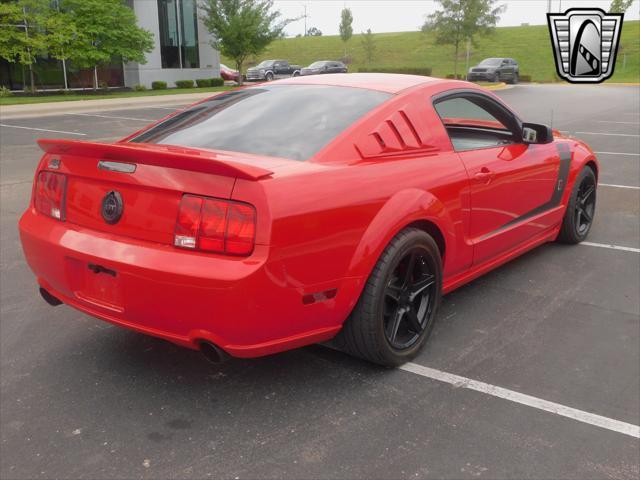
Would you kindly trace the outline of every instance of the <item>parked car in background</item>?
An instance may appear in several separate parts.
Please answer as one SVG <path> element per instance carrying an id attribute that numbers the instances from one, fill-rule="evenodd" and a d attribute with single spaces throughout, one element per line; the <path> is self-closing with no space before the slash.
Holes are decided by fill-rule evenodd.
<path id="1" fill-rule="evenodd" d="M 325 74 L 334 73 L 347 73 L 348 71 L 347 66 L 343 62 L 337 61 L 328 61 L 317 61 L 313 63 L 307 67 L 301 69 L 300 75 L 304 76 L 309 75 Z"/>
<path id="2" fill-rule="evenodd" d="M 270 81 L 277 79 L 300 75 L 301 66 L 290 64 L 285 60 L 265 60 L 256 66 L 248 69 L 247 71 L 246 78 L 249 81 Z"/>
<path id="3" fill-rule="evenodd" d="M 239 80 L 239 72 L 230 68 L 223 64 L 220 64 L 220 76 L 226 81 L 233 81 L 238 82 Z"/>
<path id="4" fill-rule="evenodd" d="M 519 66 L 516 60 L 509 58 L 488 58 L 483 60 L 476 66 L 470 68 L 467 77 L 468 81 L 476 81 L 481 80 L 493 82 L 504 81 L 511 84 L 518 83 L 519 77 Z"/>

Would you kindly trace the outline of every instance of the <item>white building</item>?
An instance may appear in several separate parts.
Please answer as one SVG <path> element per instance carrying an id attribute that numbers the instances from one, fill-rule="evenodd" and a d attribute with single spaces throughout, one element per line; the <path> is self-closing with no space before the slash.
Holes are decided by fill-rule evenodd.
<path id="1" fill-rule="evenodd" d="M 199 17 L 202 13 L 197 6 L 198 0 L 127 0 L 128 5 L 135 11 L 138 25 L 153 34 L 155 43 L 153 50 L 146 54 L 147 63 L 143 64 L 132 62 L 126 63 L 114 58 L 110 64 L 99 67 L 97 71 L 99 84 L 111 87 L 133 87 L 139 83 L 149 88 L 154 80 L 166 81 L 169 87 L 173 87 L 176 80 L 193 80 L 220 76 L 220 66 L 219 54 L 210 44 L 211 37 Z M 33 66 L 36 88 L 40 90 L 51 89 L 61 89 L 65 87 L 65 76 L 69 89 L 93 88 L 94 76 L 93 69 L 75 67 L 72 62 L 63 63 L 45 55 L 37 57 Z M 0 84 L 12 90 L 20 90 L 29 85 L 29 72 L 27 67 L 0 59 Z"/>
<path id="2" fill-rule="evenodd" d="M 154 50 L 146 55 L 147 64 L 130 63 L 124 64 L 124 85 L 129 87 L 138 84 L 150 87 L 153 80 L 166 81 L 170 87 L 177 80 L 220 77 L 220 63 L 219 54 L 210 44 L 211 37 L 200 18 L 201 13 L 197 6 L 197 0 L 129 0 L 129 5 L 134 9 L 139 26 L 149 31 L 155 36 Z"/>

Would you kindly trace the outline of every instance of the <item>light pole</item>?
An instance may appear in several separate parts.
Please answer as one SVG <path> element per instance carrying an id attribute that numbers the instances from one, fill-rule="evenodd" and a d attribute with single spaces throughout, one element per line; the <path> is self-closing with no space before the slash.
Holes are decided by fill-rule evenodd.
<path id="1" fill-rule="evenodd" d="M 304 16 L 303 14 L 304 22 L 304 32 L 303 36 L 305 36 L 306 37 L 308 33 L 307 28 L 307 4 L 305 3 L 306 4 L 302 4 L 302 5 L 304 9 Z"/>

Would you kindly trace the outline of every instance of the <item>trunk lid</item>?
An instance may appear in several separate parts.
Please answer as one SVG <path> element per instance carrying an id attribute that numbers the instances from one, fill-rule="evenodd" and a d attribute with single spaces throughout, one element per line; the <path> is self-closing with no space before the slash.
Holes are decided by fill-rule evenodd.
<path id="1" fill-rule="evenodd" d="M 258 159 L 251 159 L 244 155 L 161 145 L 143 144 L 108 144 L 49 139 L 37 141 L 46 154 L 42 164 L 43 168 L 65 174 L 67 178 L 65 206 L 67 222 L 102 232 L 172 245 L 179 204 L 184 193 L 227 199 L 231 198 L 236 179 L 254 181 L 269 177 L 273 172 L 257 165 Z M 110 192 L 117 192 L 122 201 L 122 214 L 119 220 L 111 225 L 103 214 L 103 203 Z"/>

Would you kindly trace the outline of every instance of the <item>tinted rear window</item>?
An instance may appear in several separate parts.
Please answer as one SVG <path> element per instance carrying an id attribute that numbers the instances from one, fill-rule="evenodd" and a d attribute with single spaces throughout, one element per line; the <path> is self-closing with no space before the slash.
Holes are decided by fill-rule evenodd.
<path id="1" fill-rule="evenodd" d="M 167 144 L 191 147 L 232 151 L 302 160 L 308 159 L 359 118 L 391 97 L 388 93 L 358 88 L 310 85 L 273 85 L 248 88 L 219 95 L 206 102 L 195 105 L 133 138 L 130 142 Z"/>

